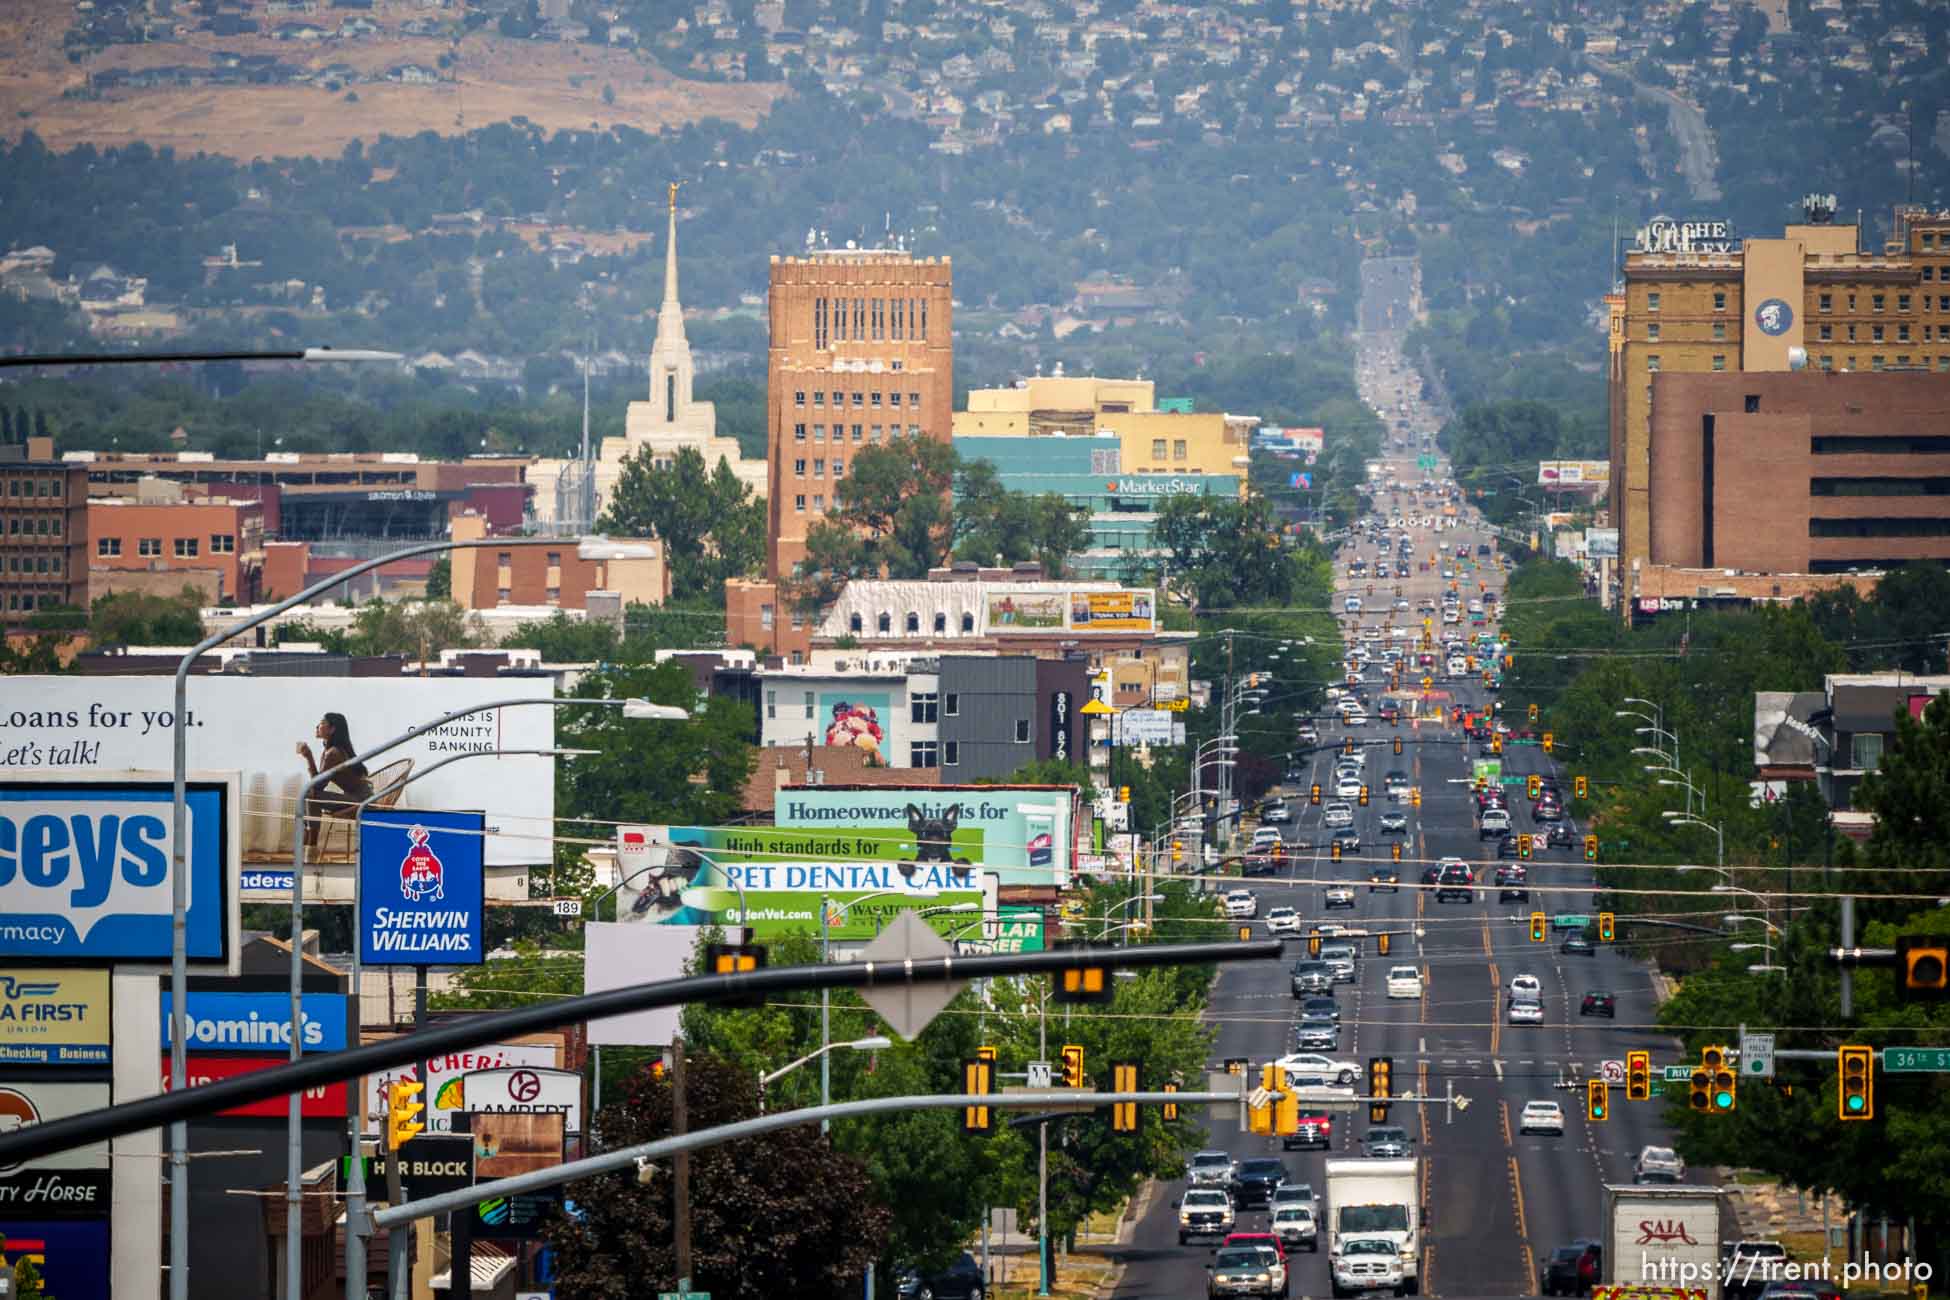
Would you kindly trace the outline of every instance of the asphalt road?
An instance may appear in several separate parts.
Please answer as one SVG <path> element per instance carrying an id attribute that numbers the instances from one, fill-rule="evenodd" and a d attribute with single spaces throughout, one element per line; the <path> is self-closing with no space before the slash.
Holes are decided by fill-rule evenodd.
<path id="1" fill-rule="evenodd" d="M 1283 833 L 1292 848 L 1286 877 L 1249 881 L 1264 914 L 1271 906 L 1295 905 L 1303 918 L 1402 932 L 1385 958 L 1366 940 L 1357 984 L 1338 987 L 1343 1026 L 1338 1057 L 1392 1056 L 1395 1091 L 1440 1098 L 1451 1086 L 1468 1109 L 1399 1105 L 1390 1118 L 1417 1136 L 1430 1228 L 1423 1291 L 1445 1297 L 1534 1294 L 1539 1265 L 1559 1243 L 1600 1235 L 1604 1182 L 1630 1182 L 1632 1162 L 1643 1144 L 1670 1142 L 1657 1121 L 1658 1102 L 1628 1104 L 1617 1087 L 1607 1123 L 1586 1123 L 1583 1093 L 1557 1087 L 1637 1048 L 1653 1048 L 1655 1066 L 1674 1057 L 1672 1041 L 1648 1030 L 1655 1004 L 1648 968 L 1601 946 L 1596 956 L 1569 955 L 1529 939 L 1529 912 L 1590 913 L 1591 872 L 1577 847 L 1539 853 L 1530 865 L 1531 901 L 1498 903 L 1495 888 L 1479 889 L 1474 903 L 1438 902 L 1418 885 L 1423 867 L 1449 855 L 1475 862 L 1479 882 L 1494 879 L 1496 841 L 1478 839 L 1467 779 L 1473 750 L 1448 723 L 1404 719 L 1398 727 L 1376 721 L 1351 731 L 1322 721 L 1322 744 L 1294 801 L 1299 816 Z M 1289 1051 L 1296 1013 L 1286 964 L 1259 963 L 1221 971 L 1209 1013 L 1218 1033 L 1213 1064 L 1243 1056 L 1257 1067 Z M 1127 1265 L 1117 1297 L 1190 1297 L 1204 1294 L 1211 1245 L 1177 1245 L 1175 1209 L 1182 1182 L 1153 1200 L 1122 1255 Z M 1369 752 L 1370 804 L 1354 809 L 1362 849 L 1334 863 L 1307 785 L 1330 787 L 1334 757 L 1349 734 Z M 1323 1158 L 1355 1155 L 1368 1118 L 1365 1105 L 1338 1117 L 1332 1151 L 1281 1153 L 1278 1139 L 1241 1134 L 1234 1123 L 1211 1124 L 1211 1145 L 1241 1157 L 1280 1155 L 1293 1175 L 1324 1191 Z M 1499 589 L 1504 575 L 1474 554 L 1483 532 L 1467 529 L 1414 533 L 1417 560 L 1466 544 L 1470 555 L 1455 581 L 1472 590 L 1479 579 Z M 1369 868 L 1393 864 L 1378 819 L 1391 809 L 1408 813 L 1399 893 L 1368 893 Z M 1508 982 L 1522 972 L 1543 982 L 1547 1020 L 1533 1027 L 1504 1024 Z M 1379 625 L 1398 588 L 1412 602 L 1448 584 L 1418 569 L 1408 581 L 1377 583 L 1363 627 Z M 1559 1101 L 1567 1117 L 1563 1136 L 1518 1135 L 1517 1114 L 1533 1098 Z M 1294 1256 L 1292 1296 L 1330 1295 L 1324 1235 L 1320 1254 Z M 1420 708 L 1487 705 L 1480 678 L 1446 682 L 1438 677 Z M 1555 771 L 1568 795 L 1571 774 L 1533 745 L 1505 744 L 1504 774 Z M 1409 961 L 1423 968 L 1425 995 L 1419 1000 L 1387 1000 L 1385 970 Z M 1404 766 L 1422 793 L 1421 807 L 1391 803 L 1381 792 L 1381 774 Z M 1602 989 L 1617 994 L 1617 1021 L 1579 1017 L 1582 993 Z M 1323 911 L 1325 884 L 1356 882 L 1356 908 Z M 1516 831 L 1534 830 L 1522 786 L 1509 799 Z M 1265 1230 L 1266 1213 L 1241 1212 L 1239 1230 Z M 1395 477 L 1420 480 L 1412 455 L 1394 462 Z M 1355 542 L 1342 555 L 1373 559 L 1373 544 Z M 1420 629 L 1412 610 L 1392 617 Z"/>

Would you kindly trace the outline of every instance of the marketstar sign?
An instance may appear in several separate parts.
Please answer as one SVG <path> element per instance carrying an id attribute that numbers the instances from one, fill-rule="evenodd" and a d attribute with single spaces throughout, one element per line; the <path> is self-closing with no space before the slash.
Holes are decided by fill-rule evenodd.
<path id="1" fill-rule="evenodd" d="M 370 810 L 360 823 L 360 915 L 358 919 L 362 961 L 375 965 L 446 965 L 479 964 L 485 960 L 483 937 L 485 817 L 482 813 Z"/>
<path id="2" fill-rule="evenodd" d="M 1236 495 L 1236 476 L 1214 476 L 1204 475 L 1184 476 L 1138 475 L 1123 476 L 1105 483 L 1106 494 L 1122 496 L 1157 496 L 1215 494 Z"/>

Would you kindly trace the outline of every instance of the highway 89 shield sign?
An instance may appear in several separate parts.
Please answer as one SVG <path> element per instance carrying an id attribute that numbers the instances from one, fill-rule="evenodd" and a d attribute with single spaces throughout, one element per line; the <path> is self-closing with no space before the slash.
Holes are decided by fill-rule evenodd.
<path id="1" fill-rule="evenodd" d="M 482 813 L 389 810 L 368 813 L 360 825 L 360 938 L 362 962 L 374 965 L 445 965 L 480 964 L 484 959 L 483 928 L 484 887 L 483 848 L 486 822 Z"/>

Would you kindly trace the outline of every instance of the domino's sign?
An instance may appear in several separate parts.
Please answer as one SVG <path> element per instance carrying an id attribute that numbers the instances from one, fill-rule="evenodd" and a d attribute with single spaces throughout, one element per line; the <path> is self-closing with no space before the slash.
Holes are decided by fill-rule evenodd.
<path id="1" fill-rule="evenodd" d="M 115 960 L 165 960 L 171 956 L 173 794 L 169 781 L 69 782 L 15 779 L 0 781 L 0 958 Z M 227 960 L 236 900 L 229 886 L 231 849 L 235 843 L 233 784 L 198 780 L 187 787 L 187 951 L 191 960 L 207 963 Z"/>

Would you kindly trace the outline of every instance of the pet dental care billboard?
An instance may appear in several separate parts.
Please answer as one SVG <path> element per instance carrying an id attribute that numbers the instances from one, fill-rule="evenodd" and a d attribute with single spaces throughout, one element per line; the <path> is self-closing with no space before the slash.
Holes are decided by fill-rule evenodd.
<path id="1" fill-rule="evenodd" d="M 942 908 L 924 919 L 944 935 L 979 924 L 996 906 L 995 878 L 980 869 L 982 831 L 948 827 L 941 842 L 927 844 L 920 853 L 913 841 L 891 833 L 855 829 L 799 830 L 760 828 L 659 826 L 622 828 L 641 843 L 668 846 L 661 878 L 646 885 L 638 900 L 651 899 L 647 908 L 628 907 L 650 919 L 683 926 L 710 924 L 749 927 L 755 940 L 819 932 L 821 899 L 829 899 L 829 938 L 848 941 L 870 939 L 899 911 Z"/>
<path id="2" fill-rule="evenodd" d="M 775 822 L 779 828 L 843 831 L 896 849 L 898 859 L 917 863 L 938 862 L 964 857 L 995 877 L 1001 886 L 1065 887 L 1069 883 L 1080 825 L 1075 787 L 984 786 L 847 787 L 829 786 L 781 789 L 775 803 Z M 954 845 L 972 832 L 980 835 L 978 852 L 964 853 Z"/>
<path id="3" fill-rule="evenodd" d="M 416 725 L 491 701 L 554 695 L 550 679 L 368 678 L 293 678 L 216 675 L 190 678 L 185 718 L 191 770 L 240 771 L 245 892 L 256 901 L 289 900 L 293 833 L 310 768 L 324 753 L 323 725 L 334 719 L 357 752 L 368 751 Z M 63 768 L 74 778 L 125 779 L 129 769 L 169 773 L 173 762 L 173 679 L 167 676 L 49 676 L 11 676 L 0 712 L 0 778 L 28 768 Z M 531 757 L 481 757 L 453 763 L 374 804 L 394 808 L 492 808 L 496 814 L 485 852 L 488 867 L 516 867 L 551 862 L 553 853 L 554 785 L 550 760 Z M 371 761 L 375 780 L 420 771 L 447 757 L 509 749 L 545 749 L 554 746 L 554 707 L 537 705 L 487 710 L 455 719 Z M 343 806 L 320 808 L 326 814 L 307 859 L 340 867 L 343 890 L 317 889 L 307 876 L 307 896 L 318 901 L 350 902 L 348 865 L 357 855 Z"/>

